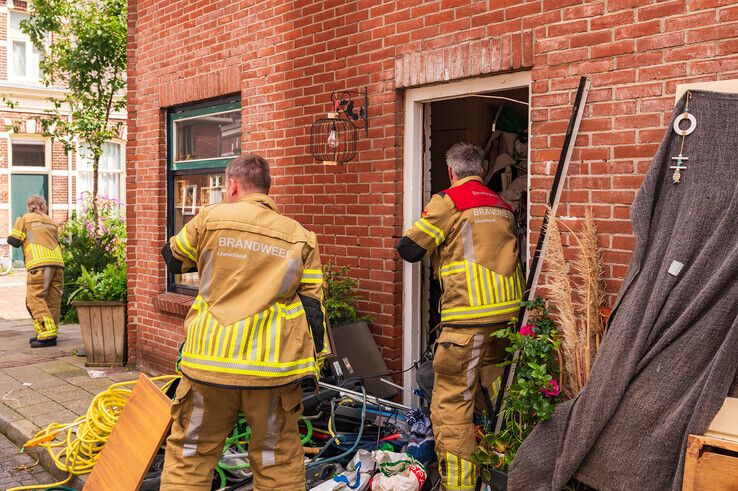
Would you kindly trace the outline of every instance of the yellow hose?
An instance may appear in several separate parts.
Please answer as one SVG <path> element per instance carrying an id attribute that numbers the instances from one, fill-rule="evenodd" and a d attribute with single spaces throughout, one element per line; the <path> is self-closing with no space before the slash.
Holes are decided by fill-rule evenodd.
<path id="1" fill-rule="evenodd" d="M 112 384 L 107 390 L 96 395 L 89 407 L 85 416 L 80 416 L 71 424 L 52 423 L 40 431 L 24 445 L 24 449 L 36 446 L 45 448 L 59 470 L 70 473 L 66 479 L 57 483 L 25 486 L 10 488 L 6 491 L 17 491 L 48 488 L 63 485 L 69 482 L 73 476 L 90 473 L 96 461 L 132 391 L 134 380 Z M 174 374 L 152 378 L 151 381 L 166 381 L 161 390 L 165 392 L 178 376 Z M 65 437 L 58 437 L 66 431 Z"/>

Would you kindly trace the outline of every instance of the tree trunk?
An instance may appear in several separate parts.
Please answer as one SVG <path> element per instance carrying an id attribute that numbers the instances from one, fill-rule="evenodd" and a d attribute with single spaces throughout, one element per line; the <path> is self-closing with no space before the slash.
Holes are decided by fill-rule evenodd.
<path id="1" fill-rule="evenodd" d="M 96 232 L 98 228 L 99 219 L 98 208 L 98 185 L 99 167 L 100 155 L 93 154 L 93 190 L 92 197 L 93 195 L 92 205 L 93 217 L 95 228 Z"/>

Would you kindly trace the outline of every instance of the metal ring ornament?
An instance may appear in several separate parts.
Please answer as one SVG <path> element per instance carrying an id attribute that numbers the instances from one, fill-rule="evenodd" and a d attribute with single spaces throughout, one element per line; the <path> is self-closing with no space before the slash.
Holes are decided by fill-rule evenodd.
<path id="1" fill-rule="evenodd" d="M 696 119 L 693 115 L 687 112 L 684 112 L 675 119 L 673 124 L 673 128 L 676 133 L 682 136 L 686 136 L 691 134 L 695 129 L 697 124 Z M 685 119 L 689 121 L 689 126 L 685 129 L 680 129 L 679 124 Z"/>

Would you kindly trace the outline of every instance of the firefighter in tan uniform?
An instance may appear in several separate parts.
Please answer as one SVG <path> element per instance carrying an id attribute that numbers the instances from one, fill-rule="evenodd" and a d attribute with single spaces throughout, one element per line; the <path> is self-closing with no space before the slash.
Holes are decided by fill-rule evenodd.
<path id="1" fill-rule="evenodd" d="M 180 368 L 183 375 L 172 407 L 173 425 L 167 443 L 161 490 L 210 490 L 215 466 L 241 409 L 251 426 L 249 457 L 256 490 L 305 490 L 304 456 L 297 422 L 302 412 L 300 380 L 317 378 L 317 359 L 325 355 L 327 346 L 322 299 L 322 271 L 315 234 L 306 230 L 297 222 L 278 213 L 275 204 L 267 195 L 271 182 L 268 163 L 257 155 L 242 155 L 233 160 L 226 169 L 227 202 L 204 209 L 164 246 L 163 254 L 171 273 L 199 271 L 199 293 L 185 320 L 186 338 L 180 352 Z"/>
<path id="2" fill-rule="evenodd" d="M 521 302 L 524 285 L 519 265 L 514 215 L 509 205 L 481 183 L 482 153 L 478 147 L 465 143 L 456 143 L 446 154 L 452 187 L 433 196 L 420 218 L 404 235 L 396 248 L 405 261 L 416 262 L 432 253 L 434 268 L 442 286 L 440 308 L 442 331 L 438 339 L 433 363 L 435 379 L 431 405 L 431 414 L 443 490 L 474 490 L 478 472 L 471 459 L 476 443 L 473 419 L 476 400 L 482 400 L 480 386 L 495 394 L 494 385 L 502 370 L 494 366 L 506 358 L 505 341 L 489 336 L 493 332 L 504 327 L 517 312 Z"/>
<path id="3" fill-rule="evenodd" d="M 58 226 L 47 214 L 47 204 L 43 197 L 36 195 L 30 197 L 27 203 L 28 212 L 17 219 L 10 236 L 7 241 L 12 246 L 18 248 L 22 247 L 27 275 L 27 283 L 26 306 L 33 320 L 36 336 L 30 340 L 31 348 L 54 346 L 57 344 L 57 335 L 60 313 L 62 289 L 64 280 L 64 264 L 58 240 Z"/>

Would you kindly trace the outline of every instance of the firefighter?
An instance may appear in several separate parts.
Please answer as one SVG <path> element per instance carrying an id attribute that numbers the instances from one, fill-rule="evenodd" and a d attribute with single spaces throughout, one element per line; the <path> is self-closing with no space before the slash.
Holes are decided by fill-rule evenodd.
<path id="1" fill-rule="evenodd" d="M 47 214 L 47 204 L 44 198 L 34 194 L 27 201 L 27 213 L 18 218 L 7 241 L 12 246 L 18 248 L 22 247 L 27 275 L 26 307 L 33 319 L 36 336 L 30 339 L 30 348 L 56 346 L 61 303 L 62 290 L 64 279 L 64 264 L 58 240 L 58 226 Z"/>
<path id="2" fill-rule="evenodd" d="M 162 252 L 171 273 L 199 272 L 199 292 L 185 320 L 186 339 L 180 350 L 179 367 L 183 375 L 172 406 L 173 427 L 167 441 L 161 490 L 210 490 L 214 466 L 220 459 L 226 437 L 231 433 L 240 409 L 252 427 L 248 451 L 256 490 L 305 490 L 304 454 L 298 429 L 298 420 L 302 413 L 300 381 L 316 378 L 319 358 L 325 356 L 327 349 L 322 292 L 323 278 L 316 237 L 295 221 L 278 213 L 274 201 L 267 196 L 271 182 L 269 164 L 261 156 L 246 154 L 234 159 L 226 168 L 227 202 L 204 208 L 165 245 Z"/>
<path id="3" fill-rule="evenodd" d="M 431 417 L 436 444 L 442 488 L 453 490 L 474 490 L 478 472 L 470 457 L 476 446 L 474 423 L 475 398 L 479 406 L 483 387 L 494 394 L 493 386 L 501 371 L 495 365 L 505 359 L 505 341 L 490 336 L 492 332 L 504 327 L 517 312 L 521 302 L 524 285 L 519 264 L 514 215 L 509 205 L 482 184 L 483 152 L 477 147 L 467 143 L 456 143 L 445 154 L 452 187 L 433 196 L 417 222 L 406 232 L 397 245 L 398 252 L 405 261 L 416 262 L 431 254 L 434 269 L 442 287 L 440 310 L 442 330 L 437 341 L 433 364 L 435 379 L 431 404 Z"/>

